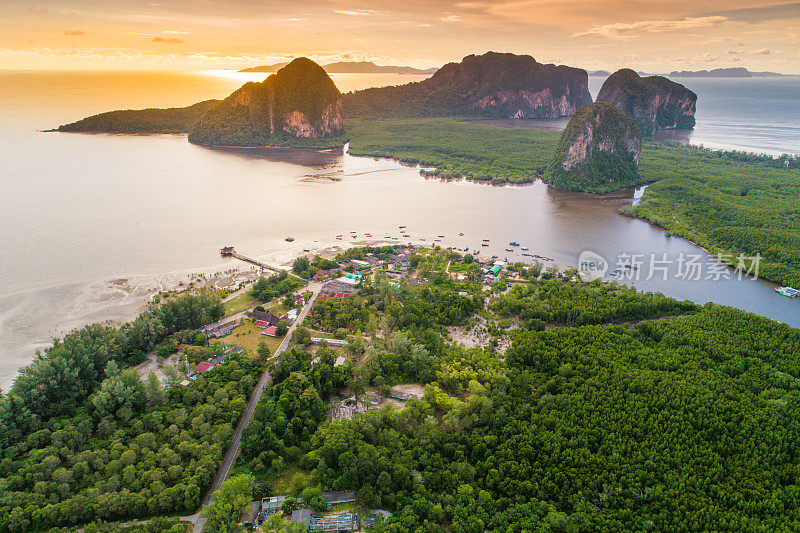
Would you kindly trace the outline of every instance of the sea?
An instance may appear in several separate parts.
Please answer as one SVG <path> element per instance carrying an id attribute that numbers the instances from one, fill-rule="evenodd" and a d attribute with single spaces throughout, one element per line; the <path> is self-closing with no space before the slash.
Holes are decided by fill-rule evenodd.
<path id="1" fill-rule="evenodd" d="M 223 150 L 194 146 L 181 135 L 124 135 L 55 133 L 44 130 L 110 109 L 183 106 L 208 98 L 223 98 L 246 81 L 259 81 L 263 76 L 222 71 L 188 72 L 144 72 L 2 71 L 0 81 L 0 243 L 0 388 L 7 391 L 19 369 L 44 347 L 69 330 L 96 321 L 133 319 L 156 289 L 175 287 L 198 272 L 210 273 L 247 265 L 219 257 L 219 247 L 233 244 L 241 253 L 283 266 L 298 254 L 334 250 L 373 240 L 452 246 L 515 261 L 525 253 L 540 255 L 561 268 L 573 267 L 588 256 L 599 264 L 606 278 L 616 269 L 623 282 L 678 298 L 734 306 L 800 327 L 800 302 L 779 296 L 771 283 L 736 276 L 691 243 L 667 235 L 646 223 L 617 215 L 617 207 L 637 201 L 644 189 L 628 190 L 605 197 L 555 191 L 540 183 L 523 186 L 499 186 L 424 178 L 419 169 L 386 159 L 356 157 L 340 152 L 253 149 Z M 767 153 L 800 153 L 800 78 L 707 79 L 676 79 L 698 93 L 697 129 L 673 138 L 675 142 Z M 419 81 L 421 76 L 344 74 L 331 76 L 342 91 Z M 679 272 L 690 256 L 705 267 L 698 280 Z M 542 121 L 535 126 L 558 130 L 566 121 Z M 604 78 L 591 77 L 590 89 L 595 95 Z M 518 121 L 505 123 L 509 127 L 531 126 Z"/>

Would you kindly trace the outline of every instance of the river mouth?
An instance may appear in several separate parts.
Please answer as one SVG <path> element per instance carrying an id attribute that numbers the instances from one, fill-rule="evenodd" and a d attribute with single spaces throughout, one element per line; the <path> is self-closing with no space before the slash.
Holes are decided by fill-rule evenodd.
<path id="1" fill-rule="evenodd" d="M 2 259 L 5 276 L 0 283 L 0 335 L 4 356 L 4 389 L 18 368 L 29 361 L 34 348 L 48 345 L 52 337 L 91 321 L 130 319 L 138 313 L 156 288 L 169 288 L 190 282 L 190 274 L 248 267 L 218 256 L 220 246 L 233 245 L 244 254 L 287 267 L 297 255 L 319 253 L 330 256 L 351 246 L 384 243 L 449 246 L 488 259 L 533 262 L 538 255 L 546 266 L 577 267 L 584 251 L 596 254 L 609 264 L 603 277 L 609 281 L 621 258 L 638 255 L 643 267 L 619 281 L 636 287 L 702 303 L 710 301 L 735 306 L 799 326 L 796 302 L 776 295 L 771 284 L 745 279 L 679 279 L 672 269 L 666 279 L 648 274 L 649 259 L 665 256 L 675 264 L 682 257 L 697 255 L 705 266 L 713 259 L 685 240 L 669 236 L 643 221 L 622 216 L 616 210 L 640 198 L 644 187 L 600 195 L 555 190 L 540 181 L 525 185 L 492 187 L 468 181 L 449 182 L 421 177 L 419 169 L 386 159 L 304 150 L 220 150 L 197 147 L 176 136 L 84 136 L 40 133 L 56 152 L 67 150 L 72 154 L 107 154 L 89 168 L 81 156 L 59 157 L 59 172 L 70 180 L 40 180 L 15 191 L 29 205 L 44 201 L 49 210 L 35 214 L 13 207 L 5 212 L 9 242 L 31 250 L 24 256 Z M 75 181 L 82 184 L 80 196 L 74 194 Z"/>
<path id="2" fill-rule="evenodd" d="M 296 255 L 319 252 L 327 255 L 353 245 L 386 242 L 449 246 L 511 261 L 535 259 L 522 253 L 548 257 L 547 266 L 576 267 L 583 252 L 591 251 L 608 263 L 606 274 L 613 272 L 621 256 L 641 255 L 645 261 L 667 255 L 674 263 L 683 255 L 698 255 L 705 266 L 711 258 L 693 245 L 638 220 L 619 215 L 617 209 L 634 201 L 637 191 L 626 190 L 603 196 L 552 190 L 539 181 L 521 186 L 494 186 L 461 180 L 453 182 L 423 178 L 419 168 L 390 160 L 311 150 L 271 149 L 209 149 L 188 143 L 184 135 L 79 135 L 36 131 L 112 108 L 177 107 L 212 97 L 224 97 L 239 85 L 200 84 L 197 78 L 169 78 L 175 90 L 156 99 L 146 87 L 134 93 L 133 74 L 7 74 L 0 91 L 7 106 L 0 113 L 0 140 L 4 149 L 4 187 L 0 195 L 0 238 L 10 252 L 0 257 L 0 387 L 6 390 L 19 368 L 29 362 L 35 351 L 72 328 L 103 319 L 128 320 L 137 314 L 153 292 L 143 289 L 187 283 L 192 273 L 232 269 L 237 262 L 220 258 L 218 249 L 231 244 L 246 255 L 286 266 Z M 672 269 L 667 278 L 649 276 L 642 266 L 639 278 L 620 280 L 643 290 L 660 291 L 675 298 L 731 305 L 800 327 L 799 302 L 774 293 L 774 284 L 744 279 L 677 279 Z M 60 92 L 51 91 L 57 79 Z"/>

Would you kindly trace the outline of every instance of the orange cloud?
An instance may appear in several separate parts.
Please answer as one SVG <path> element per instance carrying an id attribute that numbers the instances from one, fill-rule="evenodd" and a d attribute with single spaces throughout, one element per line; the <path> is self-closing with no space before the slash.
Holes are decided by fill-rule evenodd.
<path id="1" fill-rule="evenodd" d="M 181 39 L 177 38 L 168 38 L 157 36 L 153 38 L 154 43 L 155 42 L 166 43 L 184 43 L 185 41 Z"/>
<path id="2" fill-rule="evenodd" d="M 574 34 L 575 37 L 601 37 L 620 40 L 627 40 L 641 34 L 658 33 L 705 27 L 713 26 L 725 22 L 728 18 L 721 16 L 709 16 L 705 17 L 688 17 L 681 20 L 649 20 L 630 23 L 617 23 L 595 26 L 583 32 Z"/>

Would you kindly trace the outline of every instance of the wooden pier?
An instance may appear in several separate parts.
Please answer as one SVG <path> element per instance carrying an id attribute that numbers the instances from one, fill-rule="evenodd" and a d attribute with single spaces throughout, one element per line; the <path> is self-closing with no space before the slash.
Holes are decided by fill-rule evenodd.
<path id="1" fill-rule="evenodd" d="M 262 269 L 272 271 L 278 273 L 280 272 L 280 269 L 267 264 L 245 256 L 235 251 L 233 251 L 228 254 L 229 256 L 240 260 L 254 265 Z"/>

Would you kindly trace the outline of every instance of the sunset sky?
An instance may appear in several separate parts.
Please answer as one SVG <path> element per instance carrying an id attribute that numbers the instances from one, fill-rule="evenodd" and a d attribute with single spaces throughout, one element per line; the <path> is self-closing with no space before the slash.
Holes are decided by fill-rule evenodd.
<path id="1" fill-rule="evenodd" d="M 439 66 L 468 54 L 493 50 L 531 54 L 540 61 L 562 63 L 592 69 L 610 69 L 627 66 L 650 72 L 735 66 L 800 74 L 800 2 L 786 3 L 752 0 L 650 0 L 628 1 L 598 0 L 460 0 L 439 2 L 422 0 L 345 1 L 167 0 L 62 0 L 27 2 L 4 0 L 0 5 L 0 69 L 227 69 L 264 64 L 302 55 L 318 60 L 372 60 L 380 64 L 404 64 L 421 67 Z"/>

